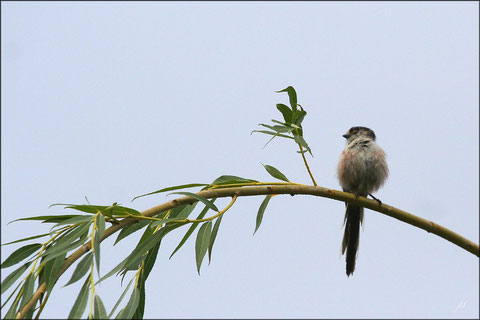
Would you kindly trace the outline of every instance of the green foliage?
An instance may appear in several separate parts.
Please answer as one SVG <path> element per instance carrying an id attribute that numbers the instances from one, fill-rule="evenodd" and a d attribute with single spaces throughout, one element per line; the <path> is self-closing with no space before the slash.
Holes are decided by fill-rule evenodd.
<path id="1" fill-rule="evenodd" d="M 63 252 L 54 259 L 49 260 L 46 262 L 43 270 L 45 275 L 45 278 L 47 286 L 47 291 L 51 291 L 56 281 L 63 263 L 66 255 L 66 251 L 64 252 Z"/>
<path id="2" fill-rule="evenodd" d="M 188 196 L 199 201 L 203 202 L 206 206 L 215 211 L 219 211 L 217 207 L 211 202 L 203 197 L 193 193 L 187 192 L 176 192 L 170 194 L 179 194 Z"/>
<path id="3" fill-rule="evenodd" d="M 36 243 L 32 244 L 26 245 L 20 248 L 15 251 L 1 264 L 1 269 L 6 268 L 14 265 L 24 260 L 37 251 L 43 246 L 39 243 Z"/>
<path id="4" fill-rule="evenodd" d="M 256 232 L 261 224 L 265 210 L 272 196 L 273 195 L 267 195 L 262 202 L 257 213 L 256 222 L 256 226 L 254 231 L 254 235 Z"/>
<path id="5" fill-rule="evenodd" d="M 65 259 L 75 250 L 72 255 L 77 262 L 72 275 L 64 287 L 85 279 L 67 318 L 76 319 L 83 317 L 88 304 L 90 304 L 88 318 L 113 318 L 120 319 L 143 318 L 146 298 L 146 282 L 156 262 L 162 239 L 173 230 L 189 225 L 183 237 L 171 254 L 170 258 L 181 249 L 190 237 L 197 231 L 195 242 L 195 263 L 199 276 L 202 263 L 207 253 L 209 264 L 212 258 L 212 251 L 225 213 L 235 202 L 237 195 L 234 196 L 231 203 L 221 210 L 214 203 L 216 199 L 208 199 L 194 192 L 176 191 L 202 187 L 199 191 L 238 187 L 245 188 L 259 185 L 292 184 L 286 176 L 276 168 L 270 165 L 263 165 L 268 174 L 283 182 L 265 183 L 257 180 L 231 175 L 221 175 L 210 183 L 193 183 L 166 187 L 134 197 L 132 201 L 138 198 L 173 191 L 173 193 L 189 197 L 189 204 L 184 201 L 170 210 L 157 213 L 153 216 L 144 216 L 137 210 L 114 203 L 110 205 L 74 204 L 55 203 L 51 207 L 61 206 L 65 209 L 74 210 L 75 214 L 53 215 L 44 215 L 17 219 L 13 222 L 28 221 L 35 221 L 52 225 L 50 232 L 23 238 L 1 245 L 10 245 L 46 237 L 46 241 L 42 243 L 32 243 L 24 245 L 8 256 L 1 264 L 1 268 L 5 269 L 23 262 L 1 282 L 1 292 L 3 296 L 17 281 L 18 284 L 4 301 L 2 309 L 10 302 L 6 317 L 14 317 L 27 303 L 42 284 L 46 284 L 47 291 L 40 301 L 35 301 L 34 307 L 40 303 L 40 307 L 29 309 L 25 315 L 31 318 L 35 310 L 39 317 L 45 304 L 59 277 L 66 267 Z M 290 86 L 277 92 L 284 92 L 288 94 L 290 106 L 280 103 L 275 106 L 281 114 L 284 121 L 272 120 L 273 125 L 259 124 L 269 130 L 255 130 L 253 131 L 273 136 L 268 142 L 277 137 L 293 140 L 299 147 L 303 157 L 305 152 L 312 153 L 304 138 L 302 124 L 307 112 L 297 102 L 297 96 L 294 88 Z M 111 229 L 116 226 L 125 218 L 129 219 L 119 233 L 113 245 L 143 229 L 143 234 L 134 249 L 123 257 L 115 267 L 105 274 L 101 274 L 101 241 L 113 233 Z M 95 289 L 97 284 L 114 275 L 121 276 L 122 281 L 130 271 L 134 271 L 128 284 L 109 313 Z M 258 209 L 254 234 L 261 225 L 266 208 L 273 195 L 267 195 Z M 190 218 L 198 203 L 202 203 L 202 209 L 195 219 Z M 128 302 L 122 302 L 130 291 Z M 213 212 L 211 217 L 206 217 L 208 212 Z"/>
<path id="6" fill-rule="evenodd" d="M 216 179 L 210 184 L 205 188 L 201 189 L 203 190 L 208 189 L 208 187 L 216 186 L 220 186 L 236 184 L 247 184 L 251 183 L 258 182 L 257 180 L 242 178 L 237 176 L 229 175 L 223 175 Z"/>
<path id="7" fill-rule="evenodd" d="M 278 110 L 282 115 L 284 120 L 283 122 L 278 120 L 273 119 L 272 122 L 277 124 L 272 126 L 262 123 L 258 125 L 271 130 L 253 130 L 252 133 L 254 132 L 272 135 L 272 139 L 268 140 L 265 146 L 276 137 L 292 139 L 301 147 L 299 152 L 303 152 L 301 148 L 304 148 L 312 155 L 311 149 L 309 147 L 303 136 L 303 132 L 302 123 L 307 113 L 300 104 L 297 103 L 297 95 L 295 90 L 291 85 L 286 88 L 276 92 L 278 93 L 287 92 L 289 99 L 290 107 L 284 104 L 279 103 L 276 106 Z"/>
<path id="8" fill-rule="evenodd" d="M 174 250 L 170 256 L 169 259 L 171 259 L 174 254 L 179 250 L 188 239 L 195 230 L 197 227 L 199 223 L 198 222 L 196 223 L 192 223 L 192 224 L 180 242 Z M 210 207 L 206 206 L 205 207 L 200 213 L 197 217 L 196 220 L 201 219 L 204 217 L 207 212 L 208 212 L 209 208 Z M 216 199 L 213 199 L 212 202 L 213 203 Z"/>
<path id="9" fill-rule="evenodd" d="M 283 181 L 290 182 L 286 176 L 277 169 L 275 167 L 268 165 L 264 165 L 262 164 L 269 174 L 273 177 Z"/>
<path id="10" fill-rule="evenodd" d="M 132 201 L 138 198 L 146 196 L 164 192 L 176 190 L 181 189 L 190 188 L 200 186 L 205 186 L 208 184 L 192 183 L 194 184 L 189 184 L 174 186 L 165 188 L 152 192 L 137 196 L 132 199 Z"/>
<path id="11" fill-rule="evenodd" d="M 140 298 L 140 294 L 139 290 L 136 286 L 133 290 L 129 300 L 126 306 L 122 309 L 121 310 L 115 319 L 131 319 L 135 313 L 136 310 L 139 303 Z"/>
<path id="12" fill-rule="evenodd" d="M 57 223 L 61 221 L 75 217 L 78 217 L 82 215 L 47 215 L 45 216 L 39 216 L 22 218 L 11 221 L 10 223 L 20 221 L 42 220 L 43 220 L 42 223 Z"/>
<path id="13" fill-rule="evenodd" d="M 223 215 L 222 215 L 216 219 L 212 232 L 210 237 L 210 241 L 208 249 L 209 265 L 211 261 L 211 255 L 213 247 L 214 242 L 216 238 L 221 221 L 222 221 Z"/>
<path id="14" fill-rule="evenodd" d="M 77 265 L 70 279 L 65 286 L 67 286 L 76 282 L 82 278 L 88 271 L 93 261 L 93 254 L 89 251 L 84 257 Z"/>
<path id="15" fill-rule="evenodd" d="M 122 293 L 122 294 L 119 298 L 114 306 L 108 316 L 109 319 L 112 318 L 113 315 L 120 304 L 123 300 L 123 299 L 126 295 L 129 289 L 133 282 L 134 282 L 135 278 L 132 278 L 125 289 Z"/>
<path id="16" fill-rule="evenodd" d="M 100 297 L 101 296 L 95 295 L 94 300 L 94 318 L 97 319 L 106 319 L 107 317 L 107 315 L 105 307 Z"/>
<path id="17" fill-rule="evenodd" d="M 25 281 L 23 287 L 22 299 L 21 300 L 20 307 L 22 307 L 26 305 L 33 295 L 35 286 L 35 278 L 34 274 L 30 274 Z M 33 314 L 33 310 L 32 310 L 28 313 Z M 28 316 L 25 318 L 30 318 L 31 316 L 26 315 Z"/>
<path id="18" fill-rule="evenodd" d="M 90 283 L 88 278 L 87 278 L 82 286 L 69 314 L 68 319 L 78 319 L 82 318 L 82 316 L 87 305 L 89 289 L 89 285 Z"/>
<path id="19" fill-rule="evenodd" d="M 151 221 L 145 220 L 140 220 L 128 226 L 123 228 L 118 235 L 114 243 L 114 245 L 124 238 L 128 237 L 131 234 L 143 228 L 151 223 Z"/>
<path id="20" fill-rule="evenodd" d="M 195 244 L 195 251 L 197 270 L 200 275 L 200 270 L 203 259 L 208 249 L 210 243 L 210 239 L 212 230 L 212 222 L 208 221 L 201 226 L 198 232 Z"/>
<path id="21" fill-rule="evenodd" d="M 31 263 L 32 262 L 28 262 L 23 265 L 15 270 L 11 273 L 2 281 L 1 286 L 1 294 L 4 294 L 10 287 L 26 270 Z"/>
<path id="22" fill-rule="evenodd" d="M 277 93 L 286 92 L 288 93 L 289 99 L 290 104 L 294 112 L 298 110 L 297 109 L 296 106 L 298 105 L 297 102 L 297 97 L 295 89 L 291 86 L 288 86 L 288 87 L 279 91 L 276 91 Z"/>

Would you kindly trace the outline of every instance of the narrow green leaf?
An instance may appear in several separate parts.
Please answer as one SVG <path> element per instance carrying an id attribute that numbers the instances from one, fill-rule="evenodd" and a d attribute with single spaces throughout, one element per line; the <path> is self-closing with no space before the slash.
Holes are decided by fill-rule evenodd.
<path id="1" fill-rule="evenodd" d="M 129 260 L 125 265 L 123 268 L 122 274 L 126 274 L 126 272 L 133 270 L 138 270 L 142 262 L 146 259 L 147 255 L 147 253 L 143 254 L 145 255 L 139 256 L 138 256 L 136 260 Z"/>
<path id="2" fill-rule="evenodd" d="M 291 86 L 288 86 L 288 87 L 282 90 L 278 91 L 275 91 L 278 93 L 283 92 L 287 92 L 289 97 L 289 101 L 291 106 L 294 111 L 297 109 L 297 97 L 295 89 Z"/>
<path id="3" fill-rule="evenodd" d="M 174 254 L 180 249 L 187 240 L 197 227 L 199 223 L 192 223 L 192 224 L 180 242 L 170 256 L 169 259 L 171 259 Z M 204 208 L 197 217 L 196 220 L 202 219 L 208 211 L 209 209 L 206 205 Z M 212 199 L 212 204 L 215 200 L 217 199 Z"/>
<path id="4" fill-rule="evenodd" d="M 223 217 L 223 215 L 222 215 L 216 219 L 212 232 L 208 249 L 208 253 L 209 263 L 210 265 L 211 259 L 211 255 L 213 247 L 214 242 L 216 238 L 221 221 Z"/>
<path id="5" fill-rule="evenodd" d="M 109 320 L 111 318 L 118 307 L 128 291 L 128 290 L 135 279 L 136 278 L 132 278 L 125 289 L 120 297 L 117 301 L 115 305 L 111 311 L 108 316 Z"/>
<path id="6" fill-rule="evenodd" d="M 94 302 L 94 318 L 97 319 L 107 319 L 107 315 L 105 307 L 100 297 L 96 294 L 95 293 Z"/>
<path id="7" fill-rule="evenodd" d="M 71 243 L 75 240 L 83 237 L 87 235 L 90 235 L 90 227 L 93 221 L 91 221 L 91 220 L 75 226 L 71 228 L 66 232 L 65 232 L 54 242 L 54 246 L 59 247 L 61 247 Z"/>
<path id="8" fill-rule="evenodd" d="M 50 205 L 50 207 L 57 206 L 64 206 L 64 209 L 72 209 L 83 212 L 95 214 L 99 211 L 106 209 L 109 206 L 89 205 L 83 205 L 71 204 L 58 203 Z"/>
<path id="9" fill-rule="evenodd" d="M 74 228 L 70 232 L 66 233 L 60 237 L 58 239 L 53 245 L 45 250 L 42 254 L 42 256 L 56 256 L 60 252 L 67 251 L 82 245 L 83 240 L 88 234 L 89 229 L 90 225 L 90 221 L 89 223 L 85 223 Z M 78 239 L 80 241 L 74 241 Z"/>
<path id="10" fill-rule="evenodd" d="M 72 218 L 76 217 L 80 217 L 84 215 L 62 215 L 61 217 L 57 216 L 49 219 L 45 219 L 42 223 L 58 223 L 66 220 Z"/>
<path id="11" fill-rule="evenodd" d="M 164 228 L 161 229 L 149 237 L 143 240 L 141 239 L 139 243 L 135 249 L 121 262 L 108 273 L 96 282 L 98 283 L 104 280 L 122 269 L 125 265 L 129 264 L 133 261 L 136 261 L 159 242 L 168 231 Z M 150 229 L 148 229 L 148 227 L 146 231 Z"/>
<path id="12" fill-rule="evenodd" d="M 80 215 L 44 215 L 42 216 L 38 216 L 22 218 L 17 219 L 10 222 L 8 223 L 11 223 L 21 221 L 28 221 L 45 220 L 41 223 L 44 223 L 48 221 L 51 222 L 57 222 L 72 218 L 78 216 L 82 216 Z M 49 221 L 51 220 L 55 220 L 55 219 L 59 221 Z"/>
<path id="13" fill-rule="evenodd" d="M 277 133 L 278 134 L 273 135 L 272 138 L 271 138 L 267 141 L 263 147 L 263 148 L 267 148 L 265 147 L 276 137 L 281 135 Z"/>
<path id="14" fill-rule="evenodd" d="M 186 224 L 182 223 L 171 223 L 162 228 L 163 229 L 165 229 L 165 235 L 166 235 L 172 231 Z"/>
<path id="15" fill-rule="evenodd" d="M 139 280 L 139 281 L 144 282 L 145 282 L 149 275 L 155 263 L 158 253 L 161 241 L 160 240 L 153 248 L 149 250 L 145 258 L 145 261 L 143 271 Z M 179 226 L 174 225 L 165 227 L 165 235 L 169 233 L 171 231 L 177 228 Z M 110 314 L 113 314 L 113 310 L 112 313 Z M 139 307 L 140 309 L 140 304 Z"/>
<path id="16" fill-rule="evenodd" d="M 150 222 L 149 228 L 154 229 L 156 229 L 157 226 L 169 223 L 172 223 L 179 220 L 179 218 L 166 218 L 168 219 L 164 219 L 152 222 L 151 224 Z M 184 224 L 185 224 L 185 222 L 179 222 L 177 223 Z"/>
<path id="17" fill-rule="evenodd" d="M 128 261 L 128 257 L 123 260 L 115 267 L 109 272 L 99 279 L 95 284 L 96 285 L 121 270 Z"/>
<path id="18" fill-rule="evenodd" d="M 278 124 L 282 127 L 289 128 L 294 128 L 297 126 L 292 123 L 288 123 L 290 124 L 284 122 L 273 119 L 271 121 Z"/>
<path id="19" fill-rule="evenodd" d="M 5 315 L 4 319 L 15 319 L 15 316 L 17 312 L 18 305 L 20 301 L 19 297 L 17 295 L 17 297 L 14 301 Z"/>
<path id="20" fill-rule="evenodd" d="M 54 245 L 60 246 L 60 244 L 64 245 L 66 243 L 70 243 L 74 240 L 78 238 L 82 232 L 80 231 L 79 231 L 82 227 L 85 228 L 85 224 L 81 224 L 77 225 L 73 225 L 68 228 L 61 230 L 63 229 L 55 229 L 54 230 L 55 226 L 51 228 L 51 233 L 50 231 L 51 237 L 56 236 L 56 238 L 54 242 L 50 243 L 47 247 L 47 249 L 51 248 Z"/>
<path id="21" fill-rule="evenodd" d="M 107 208 L 103 211 L 107 216 L 128 216 L 126 215 L 140 216 L 141 214 L 140 212 L 132 208 L 125 207 L 123 206 L 115 205 Z"/>
<path id="22" fill-rule="evenodd" d="M 297 112 L 295 114 L 295 123 L 297 126 L 301 126 L 302 121 L 303 123 L 304 118 L 306 115 L 307 114 L 306 111 L 302 110 L 297 110 Z"/>
<path id="23" fill-rule="evenodd" d="M 293 128 L 291 127 L 289 127 L 281 125 L 274 125 L 273 127 L 275 131 L 279 132 L 280 133 L 289 133 L 293 131 Z"/>
<path id="24" fill-rule="evenodd" d="M 292 109 L 291 109 L 287 106 L 283 104 L 277 104 L 276 106 L 277 108 L 282 114 L 286 123 L 292 123 Z"/>
<path id="25" fill-rule="evenodd" d="M 213 181 L 211 185 L 216 185 L 235 184 L 242 183 L 259 182 L 256 180 L 250 179 L 246 179 L 241 177 L 230 175 L 222 175 L 214 181 Z"/>
<path id="26" fill-rule="evenodd" d="M 131 201 L 133 201 L 138 198 L 150 195 L 164 192 L 181 189 L 188 188 L 196 187 L 201 186 L 207 186 L 207 184 L 195 183 L 191 184 L 189 184 L 174 186 L 165 188 L 152 192 L 134 197 Z"/>
<path id="27" fill-rule="evenodd" d="M 193 204 L 187 205 L 183 205 L 172 209 L 172 211 L 171 211 L 168 219 L 171 219 L 175 218 L 178 220 L 187 218 L 194 209 L 196 206 L 198 202 L 194 202 Z M 163 219 L 166 220 L 168 220 L 167 219 Z"/>
<path id="28" fill-rule="evenodd" d="M 46 263 L 44 269 L 47 288 L 48 292 L 52 290 L 58 277 L 60 270 L 65 259 L 66 253 L 65 251 L 62 255 L 60 255 L 54 259 L 51 260 Z"/>
<path id="29" fill-rule="evenodd" d="M 279 132 L 274 132 L 263 130 L 253 130 L 251 133 L 257 132 L 266 134 L 274 136 L 277 136 L 290 139 L 295 139 L 292 137 L 287 135 L 281 134 L 277 133 Z"/>
<path id="30" fill-rule="evenodd" d="M 77 265 L 69 281 L 65 286 L 67 286 L 74 283 L 82 278 L 88 271 L 90 267 L 92 262 L 93 256 L 91 252 L 90 252 L 85 255 L 85 256 Z"/>
<path id="31" fill-rule="evenodd" d="M 129 301 L 125 307 L 120 311 L 116 318 L 117 319 L 131 319 L 133 316 L 137 308 L 139 302 L 140 294 L 139 290 L 135 287 L 132 292 L 132 294 Z"/>
<path id="32" fill-rule="evenodd" d="M 255 234 L 258 229 L 259 228 L 262 221 L 265 210 L 272 196 L 273 195 L 267 195 L 261 204 L 258 211 L 256 219 L 256 225 L 254 233 Z"/>
<path id="33" fill-rule="evenodd" d="M 22 298 L 20 305 L 21 306 L 23 307 L 30 299 L 33 295 L 34 288 L 35 284 L 35 276 L 32 272 L 27 278 L 24 284 Z"/>
<path id="34" fill-rule="evenodd" d="M 276 125 L 272 126 L 264 124 L 263 123 L 259 124 L 259 125 L 270 129 L 278 133 L 283 133 L 292 131 L 292 129 L 291 128 L 286 126 L 282 123 L 278 121 L 274 120 L 271 121 L 273 121 L 282 124 L 280 125 Z"/>
<path id="35" fill-rule="evenodd" d="M 75 301 L 69 314 L 68 319 L 81 319 L 87 304 L 88 299 L 89 287 L 89 281 L 88 277 L 87 277 Z"/>
<path id="36" fill-rule="evenodd" d="M 156 244 L 160 242 L 163 237 L 164 235 L 165 237 L 166 232 L 164 228 L 163 228 L 161 229 L 160 229 L 151 236 L 140 243 L 137 246 L 131 253 L 127 258 L 128 258 L 127 262 L 134 261 L 135 261 L 147 253 L 147 251 L 153 248 Z"/>
<path id="37" fill-rule="evenodd" d="M 139 300 L 138 305 L 135 312 L 133 316 L 133 319 L 143 319 L 144 314 L 145 302 L 145 283 L 144 279 L 141 278 L 137 286 L 138 289 L 140 294 L 139 296 Z"/>
<path id="38" fill-rule="evenodd" d="M 273 128 L 273 126 L 262 123 L 258 124 L 258 125 L 272 130 L 275 131 Z"/>
<path id="39" fill-rule="evenodd" d="M 188 206 L 186 205 L 182 205 L 171 209 L 169 216 L 168 214 L 168 218 L 162 218 L 166 216 L 165 212 L 163 212 L 155 217 L 162 220 L 157 220 L 153 222 L 150 221 L 151 224 L 157 222 L 157 221 L 161 224 L 165 223 L 166 221 L 170 219 L 174 219 L 175 220 L 180 213 Z M 155 229 L 158 224 L 154 225 L 150 225 L 149 227 L 153 229 Z"/>
<path id="40" fill-rule="evenodd" d="M 97 218 L 97 222 L 96 220 L 97 226 L 97 230 L 99 239 L 101 240 L 104 234 L 105 230 L 105 219 L 103 215 L 98 215 Z"/>
<path id="41" fill-rule="evenodd" d="M 97 216 L 96 227 L 98 228 L 94 234 L 94 254 L 97 273 L 100 274 L 100 259 L 101 257 L 100 242 L 103 236 L 105 229 L 105 221 L 104 216 L 101 214 Z"/>
<path id="42" fill-rule="evenodd" d="M 200 274 L 200 268 L 204 257 L 209 247 L 212 228 L 212 222 L 208 221 L 201 226 L 198 232 L 195 245 L 196 261 L 197 269 L 199 276 Z"/>
<path id="43" fill-rule="evenodd" d="M 295 141 L 299 144 L 303 146 L 312 156 L 313 158 L 313 155 L 310 148 L 307 143 L 302 136 L 298 135 L 295 135 L 294 138 Z"/>
<path id="44" fill-rule="evenodd" d="M 290 182 L 286 176 L 282 174 L 279 170 L 272 166 L 262 164 L 268 173 L 275 178 L 281 180 L 288 182 Z"/>
<path id="45" fill-rule="evenodd" d="M 65 209 L 72 209 L 83 212 L 95 214 L 100 211 L 107 209 L 110 206 L 91 205 L 77 205 L 73 204 L 71 205 L 67 205 L 66 204 Z"/>
<path id="46" fill-rule="evenodd" d="M 139 275 L 136 287 L 138 288 L 140 294 L 139 298 L 139 302 L 135 312 L 132 319 L 143 319 L 144 315 L 145 305 L 145 284 L 152 267 L 157 256 L 160 242 L 159 244 L 149 251 L 144 267 L 145 267 Z"/>
<path id="47" fill-rule="evenodd" d="M 37 251 L 42 247 L 42 244 L 36 243 L 32 244 L 26 245 L 16 250 L 1 264 L 1 269 L 6 268 L 14 265 L 29 257 L 31 255 Z"/>
<path id="48" fill-rule="evenodd" d="M 6 243 L 0 245 L 2 246 L 17 243 L 21 242 L 35 239 L 43 237 L 50 235 L 50 233 L 45 233 L 47 234 L 43 234 L 34 236 L 21 239 Z"/>
<path id="49" fill-rule="evenodd" d="M 37 278 L 37 287 L 40 287 L 45 281 L 45 277 L 44 266 L 43 262 L 45 257 L 42 257 L 40 260 L 40 268 L 39 266 L 40 271 Z"/>
<path id="50" fill-rule="evenodd" d="M 93 250 L 94 254 L 96 269 L 97 269 L 97 273 L 100 274 L 100 257 L 101 259 L 100 250 L 100 237 L 98 236 L 98 232 L 99 231 L 95 232 L 94 241 L 94 246 Z"/>
<path id="51" fill-rule="evenodd" d="M 67 245 L 60 248 L 55 248 L 57 249 L 53 252 L 49 252 L 48 255 L 44 254 L 40 255 L 43 257 L 43 262 L 45 263 L 61 255 L 63 255 L 67 253 L 67 252 L 77 248 L 78 247 L 83 245 L 86 239 L 86 236 L 85 236 L 73 242 L 72 243 Z"/>
<path id="52" fill-rule="evenodd" d="M 20 281 L 14 290 L 12 290 L 12 291 L 7 299 L 4 299 L 2 302 L 1 309 L 3 309 L 8 303 L 12 297 L 16 294 L 18 290 L 22 285 L 23 283 Z"/>
<path id="53" fill-rule="evenodd" d="M 291 133 L 293 130 L 294 129 L 290 127 L 280 126 L 269 126 L 262 124 L 259 125 L 265 126 L 271 128 L 276 131 L 276 133 L 272 135 L 272 138 L 268 140 L 265 144 L 263 148 L 265 148 L 276 136 L 283 137 L 292 138 L 281 133 L 279 132 L 286 132 Z M 268 133 L 267 131 L 266 133 Z"/>
<path id="54" fill-rule="evenodd" d="M 145 262 L 143 274 L 143 278 L 146 280 L 148 277 L 155 263 L 158 253 L 161 241 L 150 250 L 148 252 Z"/>
<path id="55" fill-rule="evenodd" d="M 202 202 L 203 203 L 211 209 L 218 212 L 219 211 L 217 207 L 210 201 L 203 197 L 193 193 L 187 192 L 176 192 L 168 194 L 176 194 L 185 195 L 195 199 Z"/>
<path id="56" fill-rule="evenodd" d="M 198 202 L 194 202 L 194 203 L 188 205 L 182 210 L 176 216 L 177 219 L 183 219 L 188 218 L 195 208 L 197 206 Z"/>
<path id="57" fill-rule="evenodd" d="M 261 124 L 259 125 L 266 127 L 273 130 L 278 133 L 288 133 L 293 131 L 293 128 L 289 126 L 287 126 L 281 122 L 274 120 L 271 121 L 276 122 L 280 124 L 281 125 L 268 126 L 270 125 Z"/>
<path id="58" fill-rule="evenodd" d="M 141 220 L 126 227 L 121 230 L 114 243 L 114 245 L 118 243 L 119 241 L 133 233 L 143 228 L 149 224 L 151 222 L 147 220 Z"/>
<path id="59" fill-rule="evenodd" d="M 136 246 L 136 247 L 140 246 L 140 244 L 147 240 L 152 236 L 155 231 L 155 228 L 154 228 L 148 227 L 150 228 L 145 229 L 144 233 L 143 233 L 138 242 Z"/>
<path id="60" fill-rule="evenodd" d="M 78 216 L 68 219 L 66 219 L 57 223 L 56 226 L 68 225 L 72 225 L 81 223 L 90 222 L 92 221 L 92 216 L 86 215 L 80 215 L 82 216 Z"/>

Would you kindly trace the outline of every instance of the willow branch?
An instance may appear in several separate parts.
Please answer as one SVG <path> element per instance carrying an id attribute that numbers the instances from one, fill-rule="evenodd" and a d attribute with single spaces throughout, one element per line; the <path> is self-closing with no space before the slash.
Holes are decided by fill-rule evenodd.
<path id="1" fill-rule="evenodd" d="M 299 143 L 298 143 L 303 160 L 309 175 L 312 180 L 314 186 L 317 186 L 317 184 L 312 174 L 306 159 L 305 154 L 305 153 L 301 144 Z"/>
<path id="2" fill-rule="evenodd" d="M 353 194 L 317 186 L 310 186 L 294 184 L 259 186 L 217 189 L 201 191 L 196 194 L 205 198 L 213 198 L 254 196 L 274 194 L 305 195 L 310 195 L 328 198 L 364 207 L 384 214 L 434 234 L 454 244 L 479 257 L 480 253 L 479 245 L 446 228 L 431 221 L 422 218 L 384 203 L 380 205 L 377 201 L 368 199 L 360 196 L 357 198 Z M 197 201 L 187 196 L 175 199 L 151 208 L 142 212 L 142 216 L 151 217 L 163 212 L 185 204 L 190 204 Z M 67 258 L 63 264 L 58 276 L 59 277 L 76 261 L 91 249 L 91 243 L 88 242 L 73 253 Z M 30 309 L 33 308 L 37 301 L 46 290 L 46 283 L 42 283 L 28 302 L 16 316 L 17 319 L 23 319 Z M 123 228 L 136 222 L 139 219 L 131 218 L 127 218 L 108 228 L 105 232 L 102 241 Z"/>

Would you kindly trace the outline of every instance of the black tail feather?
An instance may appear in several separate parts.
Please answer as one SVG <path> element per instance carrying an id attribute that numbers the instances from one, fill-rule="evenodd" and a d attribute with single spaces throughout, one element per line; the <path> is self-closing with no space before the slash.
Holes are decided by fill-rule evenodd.
<path id="1" fill-rule="evenodd" d="M 347 276 L 352 275 L 355 269 L 355 265 L 359 241 L 360 224 L 363 220 L 363 207 L 356 206 L 347 204 L 345 219 L 344 218 L 345 230 L 344 235 L 342 243 L 342 254 L 346 254 L 346 272 Z"/>

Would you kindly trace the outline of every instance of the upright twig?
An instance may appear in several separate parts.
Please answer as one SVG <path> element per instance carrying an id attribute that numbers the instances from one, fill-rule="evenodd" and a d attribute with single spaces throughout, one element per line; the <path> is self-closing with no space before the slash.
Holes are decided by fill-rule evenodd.
<path id="1" fill-rule="evenodd" d="M 306 159 L 305 154 L 305 153 L 301 144 L 298 144 L 300 149 L 300 152 L 302 156 L 303 160 L 309 175 L 312 180 L 314 186 L 317 186 L 317 184 L 312 174 Z"/>

